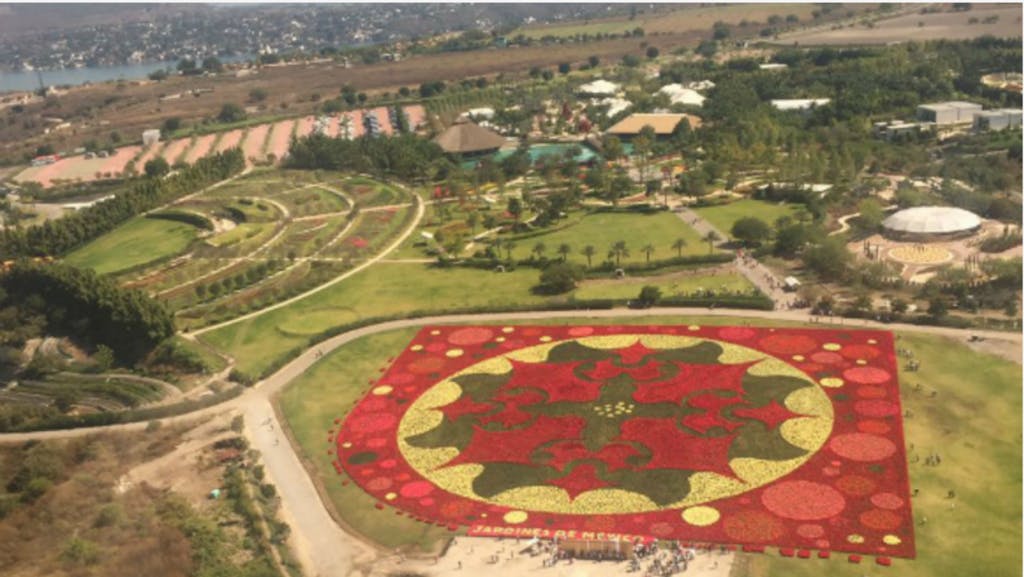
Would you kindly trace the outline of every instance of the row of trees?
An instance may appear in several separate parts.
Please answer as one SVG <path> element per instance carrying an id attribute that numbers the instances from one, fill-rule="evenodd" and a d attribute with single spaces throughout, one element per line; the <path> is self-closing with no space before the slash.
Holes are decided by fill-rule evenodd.
<path id="1" fill-rule="evenodd" d="M 90 270 L 83 270 L 63 264 L 44 264 L 24 262 L 16 264 L 0 278 L 0 308 L 17 317 L 34 318 L 41 334 L 64 334 L 87 346 L 108 346 L 119 361 L 129 364 L 140 360 L 159 343 L 174 334 L 173 317 L 163 306 L 140 291 L 120 288 L 113 280 L 99 276 Z M 39 320 L 46 320 L 40 327 Z"/>
<path id="2" fill-rule="evenodd" d="M 111 199 L 83 209 L 58 220 L 49 220 L 42 224 L 24 229 L 7 228 L 0 232 L 0 258 L 11 259 L 22 257 L 60 256 L 109 231 L 130 218 L 182 196 L 192 193 L 239 172 L 244 169 L 244 158 L 240 149 L 232 149 L 218 154 L 202 158 L 193 165 L 167 178 L 147 178 Z"/>
<path id="3" fill-rule="evenodd" d="M 336 170 L 370 173 L 380 177 L 388 176 L 411 181 L 419 181 L 436 176 L 441 166 L 451 167 L 442 149 L 431 141 L 410 134 L 353 139 L 332 138 L 321 134 L 314 134 L 292 141 L 287 164 L 290 168 Z"/>

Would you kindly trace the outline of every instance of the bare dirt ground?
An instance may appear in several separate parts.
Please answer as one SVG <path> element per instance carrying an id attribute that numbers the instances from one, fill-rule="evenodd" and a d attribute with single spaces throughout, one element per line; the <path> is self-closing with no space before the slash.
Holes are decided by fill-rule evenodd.
<path id="1" fill-rule="evenodd" d="M 238 435 L 230 430 L 231 414 L 224 413 L 214 417 L 185 432 L 173 450 L 155 459 L 141 463 L 127 472 L 119 481 L 118 488 L 122 490 L 145 483 L 151 487 L 166 490 L 171 490 L 186 497 L 191 503 L 198 505 L 206 500 L 211 490 L 219 487 L 223 470 L 217 463 L 211 445 L 216 441 Z"/>
<path id="2" fill-rule="evenodd" d="M 974 5 L 970 11 L 923 14 L 915 12 L 877 21 L 870 27 L 860 24 L 835 30 L 822 28 L 782 35 L 777 42 L 781 44 L 819 45 L 838 44 L 885 44 L 895 42 L 920 41 L 943 39 L 954 40 L 970 39 L 988 35 L 999 37 L 1021 37 L 1022 5 L 1018 3 L 992 5 Z M 993 24 L 983 22 L 990 17 L 999 17 Z M 977 24 L 970 24 L 971 19 L 978 19 Z"/>

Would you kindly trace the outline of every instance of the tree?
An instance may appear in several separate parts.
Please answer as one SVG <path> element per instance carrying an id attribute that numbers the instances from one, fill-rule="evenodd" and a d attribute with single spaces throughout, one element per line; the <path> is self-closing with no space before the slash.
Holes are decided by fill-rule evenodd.
<path id="1" fill-rule="evenodd" d="M 646 51 L 646 55 L 648 59 L 656 59 L 660 53 L 659 49 L 653 46 L 649 46 Z"/>
<path id="2" fill-rule="evenodd" d="M 717 242 L 721 240 L 721 238 L 719 234 L 713 230 L 709 230 L 703 237 L 703 241 L 708 244 L 709 255 L 713 251 L 714 245 Z"/>
<path id="3" fill-rule="evenodd" d="M 632 68 L 639 66 L 641 60 L 636 56 L 632 54 L 627 54 L 622 57 L 622 64 L 627 67 Z"/>
<path id="4" fill-rule="evenodd" d="M 181 128 L 182 123 L 180 117 L 170 117 L 165 120 L 163 124 L 163 131 L 166 135 L 174 132 Z"/>
<path id="5" fill-rule="evenodd" d="M 561 294 L 574 289 L 579 281 L 583 279 L 583 272 L 578 266 L 565 262 L 556 261 L 546 267 L 541 273 L 540 278 L 540 282 L 537 288 L 537 292 L 544 294 Z"/>
<path id="6" fill-rule="evenodd" d="M 592 265 L 592 258 L 596 253 L 596 248 L 592 245 L 586 245 L 580 252 L 586 257 L 587 261 L 587 266 L 589 269 Z"/>
<path id="7" fill-rule="evenodd" d="M 166 174 L 170 171 L 170 167 L 167 161 L 162 156 L 158 156 L 146 162 L 144 166 L 144 171 L 147 176 L 152 177 L 160 177 Z"/>
<path id="8" fill-rule="evenodd" d="M 647 180 L 647 173 L 656 137 L 655 129 L 649 125 L 645 125 L 641 129 L 638 135 L 633 142 L 633 149 L 634 155 L 637 159 L 640 171 L 640 180 L 643 181 Z"/>
<path id="9" fill-rule="evenodd" d="M 605 159 L 612 162 L 616 161 L 624 155 L 624 151 L 622 143 L 620 139 L 613 135 L 606 135 L 602 137 L 602 154 Z"/>
<path id="10" fill-rule="evenodd" d="M 570 245 L 566 243 L 559 244 L 557 251 L 560 256 L 563 262 L 566 262 L 568 254 L 570 254 L 572 250 Z"/>
<path id="11" fill-rule="evenodd" d="M 745 246 L 758 246 L 770 236 L 771 230 L 768 224 L 756 217 L 744 217 L 737 220 L 733 225 L 731 231 L 731 235 Z"/>
<path id="12" fill-rule="evenodd" d="M 563 74 L 568 74 L 571 69 L 571 64 L 567 62 L 559 63 L 558 68 L 559 73 Z"/>
<path id="13" fill-rule="evenodd" d="M 514 218 L 516 224 L 518 224 L 523 211 L 523 204 L 521 198 L 512 197 L 508 199 L 507 209 L 508 213 Z"/>
<path id="14" fill-rule="evenodd" d="M 223 71 L 223 65 L 219 59 L 215 56 L 210 56 L 205 58 L 202 62 L 202 67 L 203 71 L 217 73 Z"/>
<path id="15" fill-rule="evenodd" d="M 645 285 L 640 292 L 637 301 L 637 306 L 644 308 L 648 308 L 656 304 L 661 299 L 662 295 L 661 291 L 658 287 L 650 285 Z"/>
<path id="16" fill-rule="evenodd" d="M 534 246 L 531 252 L 533 253 L 534 257 L 538 260 L 542 260 L 546 251 L 546 245 L 542 242 L 537 242 Z"/>
<path id="17" fill-rule="evenodd" d="M 595 68 L 599 65 L 600 61 L 599 57 L 593 55 L 588 58 L 588 63 L 591 68 Z"/>
<path id="18" fill-rule="evenodd" d="M 244 109 L 240 106 L 234 103 L 225 103 L 222 107 L 217 117 L 220 122 L 225 123 L 232 123 L 240 121 L 246 117 Z"/>
<path id="19" fill-rule="evenodd" d="M 713 32 L 713 36 L 714 40 L 723 40 L 729 37 L 731 33 L 731 30 L 729 25 L 721 21 L 718 21 L 714 23 L 712 28 Z"/>
<path id="20" fill-rule="evenodd" d="M 617 268 L 620 264 L 621 257 L 629 257 L 629 251 L 625 241 L 621 240 L 615 242 L 610 249 L 610 253 L 614 256 L 616 263 Z"/>
<path id="21" fill-rule="evenodd" d="M 177 69 L 184 75 L 195 75 L 200 73 L 201 71 L 197 66 L 195 61 L 190 59 L 181 59 L 177 65 Z"/>
<path id="22" fill-rule="evenodd" d="M 651 254 L 655 251 L 655 247 L 652 244 L 648 243 L 640 250 L 645 253 L 647 263 L 650 263 Z"/>
<path id="23" fill-rule="evenodd" d="M 948 305 L 943 297 L 935 296 L 929 302 L 929 306 L 928 311 L 929 315 L 936 319 L 940 319 L 948 314 Z"/>
<path id="24" fill-rule="evenodd" d="M 851 255 L 842 241 L 835 237 L 829 237 L 819 244 L 808 247 L 803 252 L 802 257 L 805 265 L 819 275 L 824 281 L 837 281 L 845 277 L 851 259 Z"/>
<path id="25" fill-rule="evenodd" d="M 507 256 L 507 260 L 512 261 L 512 252 L 517 246 L 517 242 L 509 240 L 505 242 L 505 248 Z"/>
<path id="26" fill-rule="evenodd" d="M 675 240 L 671 246 L 671 248 L 677 250 L 677 254 L 681 259 L 682 253 L 682 249 L 688 244 L 684 239 L 680 237 Z"/>
<path id="27" fill-rule="evenodd" d="M 268 95 L 267 91 L 261 88 L 255 88 L 249 91 L 249 97 L 250 101 L 255 102 L 260 102 L 265 101 Z"/>
<path id="28" fill-rule="evenodd" d="M 884 215 L 881 204 L 875 198 L 868 198 L 861 201 L 858 206 L 860 214 L 858 221 L 858 225 L 864 232 L 875 232 L 880 228 Z"/>
<path id="29" fill-rule="evenodd" d="M 716 42 L 712 40 L 702 40 L 695 51 L 698 54 L 707 59 L 712 58 L 717 52 L 718 47 Z"/>
<path id="30" fill-rule="evenodd" d="M 546 69 L 542 71 L 541 76 L 544 81 L 549 81 L 553 79 L 554 75 L 554 73 L 550 70 Z"/>

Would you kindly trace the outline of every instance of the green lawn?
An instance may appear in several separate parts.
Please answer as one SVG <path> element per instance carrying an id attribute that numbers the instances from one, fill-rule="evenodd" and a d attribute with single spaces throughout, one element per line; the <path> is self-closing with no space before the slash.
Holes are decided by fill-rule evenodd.
<path id="1" fill-rule="evenodd" d="M 533 295 L 529 289 L 538 282 L 538 271 L 526 268 L 506 273 L 499 273 L 459 268 L 441 269 L 419 264 L 379 263 L 311 297 L 251 319 L 202 335 L 202 339 L 237 359 L 239 370 L 256 375 L 294 348 L 307 342 L 308 338 L 334 327 L 370 317 L 392 317 L 416 311 L 485 306 L 492 307 L 541 303 L 550 298 Z"/>
<path id="2" fill-rule="evenodd" d="M 916 526 L 917 560 L 894 559 L 894 568 L 877 567 L 869 557 L 859 565 L 850 564 L 841 553 L 826 561 L 789 559 L 774 554 L 739 554 L 732 577 L 762 577 L 780 575 L 807 577 L 826 575 L 857 577 L 864 575 L 923 577 L 939 575 L 1020 576 L 1021 557 L 1021 365 L 972 351 L 954 339 L 903 332 L 897 345 L 913 350 L 922 367 L 918 373 L 900 372 L 903 405 L 914 413 L 906 422 L 906 441 L 923 460 L 910 466 L 911 486 L 921 491 L 913 503 L 915 519 L 928 518 L 928 524 Z M 405 545 L 428 546 L 444 535 L 398 516 L 385 515 L 373 508 L 373 500 L 351 484 L 343 488 L 324 449 L 324 434 L 364 392 L 365 383 L 380 376 L 378 370 L 404 348 L 416 329 L 406 329 L 359 339 L 330 354 L 292 384 L 279 399 L 286 419 L 340 517 L 358 532 L 388 548 Z M 665 316 L 638 319 L 554 320 L 550 323 L 625 324 L 720 324 L 795 325 L 799 323 L 773 323 L 758 319 Z M 938 451 L 944 459 L 939 467 L 924 467 L 923 456 Z M 946 492 L 956 489 L 956 508 L 950 510 Z M 923 383 L 923 392 L 913 391 L 917 382 Z M 929 397 L 932 389 L 939 391 L 936 397 Z"/>
<path id="3" fill-rule="evenodd" d="M 758 218 L 772 226 L 777 218 L 784 216 L 794 217 L 803 208 L 798 205 L 792 204 L 782 204 L 750 199 L 743 199 L 726 205 L 698 208 L 693 209 L 701 216 L 725 234 L 729 235 L 733 224 L 741 218 L 750 216 Z"/>
<path id="4" fill-rule="evenodd" d="M 744 277 L 736 272 L 727 274 L 694 274 L 680 275 L 676 274 L 653 277 L 593 280 L 584 282 L 575 292 L 576 297 L 582 299 L 629 299 L 636 298 L 644 286 L 657 286 L 661 291 L 663 297 L 678 296 L 687 296 L 701 290 L 720 292 L 740 292 L 747 293 L 755 287 Z"/>
<path id="5" fill-rule="evenodd" d="M 266 230 L 272 229 L 273 225 L 269 223 L 247 223 L 239 224 L 230 230 L 218 234 L 206 240 L 211 245 L 218 248 L 232 245 L 241 241 L 252 237 Z"/>
<path id="6" fill-rule="evenodd" d="M 69 264 L 82 268 L 90 268 L 101 274 L 114 273 L 183 252 L 196 237 L 198 230 L 189 224 L 163 219 L 154 219 L 142 217 L 135 217 L 108 233 L 103 235 L 68 255 L 64 260 Z"/>
<path id="7" fill-rule="evenodd" d="M 594 265 L 603 261 L 612 245 L 618 241 L 625 241 L 630 254 L 622 259 L 622 263 L 640 263 L 647 259 L 641 249 L 649 243 L 655 248 L 650 258 L 657 260 L 677 256 L 677 251 L 671 247 L 678 238 L 686 242 L 682 255 L 706 254 L 708 249 L 694 230 L 674 213 L 660 212 L 654 214 L 608 213 L 596 213 L 585 216 L 576 223 L 550 233 L 527 238 L 515 239 L 516 247 L 513 251 L 513 257 L 519 259 L 527 258 L 537 243 L 543 243 L 546 248 L 545 255 L 550 258 L 557 256 L 557 248 L 565 242 L 572 250 L 569 259 L 580 264 L 586 264 L 586 259 L 581 253 L 584 247 L 590 245 L 595 248 Z"/>

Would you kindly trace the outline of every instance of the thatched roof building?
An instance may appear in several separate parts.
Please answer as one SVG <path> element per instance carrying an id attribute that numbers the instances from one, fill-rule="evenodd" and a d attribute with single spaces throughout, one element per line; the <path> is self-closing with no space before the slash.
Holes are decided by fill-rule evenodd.
<path id="1" fill-rule="evenodd" d="M 471 155 L 484 154 L 495 151 L 505 143 L 505 139 L 497 133 L 473 123 L 465 119 L 460 119 L 433 140 L 447 153 L 465 155 Z"/>

